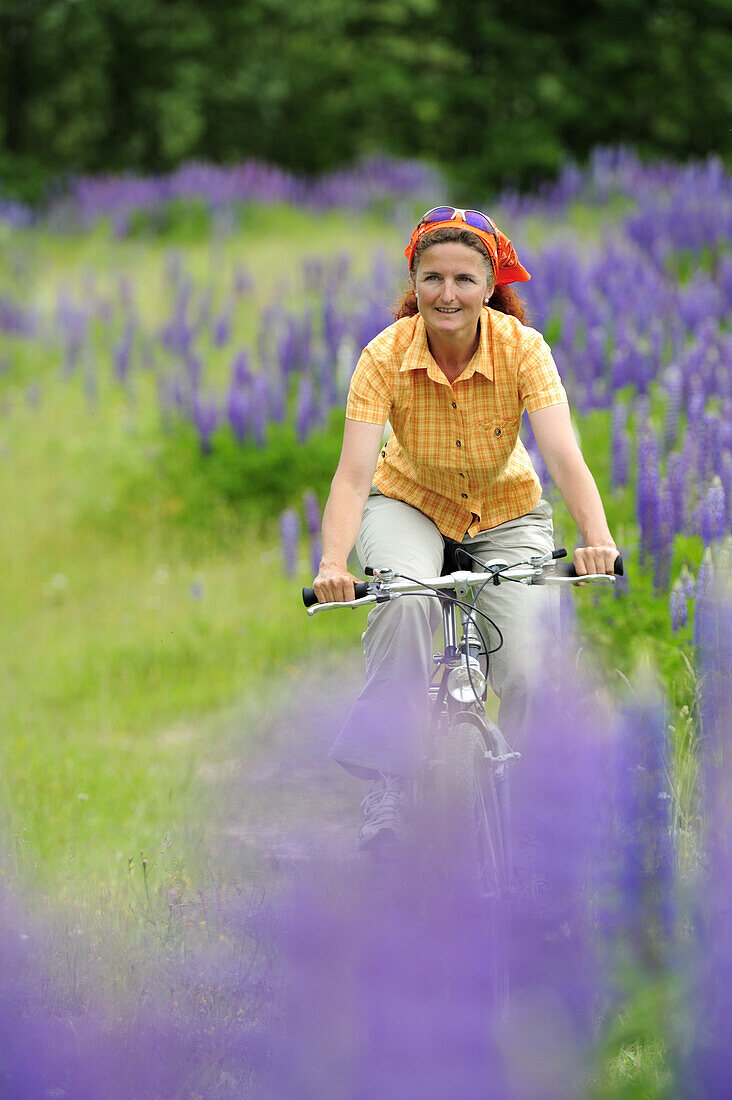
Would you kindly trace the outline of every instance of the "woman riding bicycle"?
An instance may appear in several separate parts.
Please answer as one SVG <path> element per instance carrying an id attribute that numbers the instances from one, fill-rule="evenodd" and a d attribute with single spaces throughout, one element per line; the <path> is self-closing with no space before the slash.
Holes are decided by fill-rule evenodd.
<path id="1" fill-rule="evenodd" d="M 512 562 L 553 549 L 552 511 L 518 433 L 524 408 L 547 467 L 586 543 L 573 554 L 577 574 L 612 573 L 617 554 L 596 485 L 575 440 L 565 392 L 547 344 L 538 332 L 524 325 L 523 304 L 508 284 L 530 279 L 511 243 L 489 217 L 477 211 L 438 206 L 420 220 L 405 251 L 411 285 L 395 313 L 397 319 L 364 349 L 351 380 L 341 455 L 323 517 L 323 556 L 313 586 L 320 603 L 354 599 L 354 579 L 346 564 L 354 544 L 362 567 L 389 568 L 419 580 L 440 575 L 446 539 L 454 540 L 480 561 L 493 556 Z M 409 597 L 379 605 L 369 615 L 364 641 L 367 681 L 329 755 L 355 775 L 372 779 L 359 846 L 403 837 L 405 786 L 419 771 L 428 704 L 427 687 L 439 609 L 429 597 Z M 489 680 L 500 701 L 498 724 L 515 748 L 531 722 L 531 639 L 539 618 L 558 629 L 558 597 L 547 588 L 505 584 L 485 588 L 477 604 L 491 618 Z M 393 429 L 387 443 L 382 443 L 387 420 Z"/>

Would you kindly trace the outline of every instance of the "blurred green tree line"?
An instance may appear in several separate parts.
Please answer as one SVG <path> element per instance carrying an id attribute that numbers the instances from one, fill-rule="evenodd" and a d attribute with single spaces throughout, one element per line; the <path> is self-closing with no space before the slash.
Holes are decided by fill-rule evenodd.
<path id="1" fill-rule="evenodd" d="M 164 171 L 189 158 L 228 163 L 256 156 L 299 172 L 317 173 L 374 150 L 430 159 L 447 168 L 467 193 L 507 184 L 525 186 L 552 175 L 567 156 L 580 160 L 596 144 L 631 144 L 643 155 L 683 158 L 717 152 L 728 156 L 732 142 L 732 0 L 515 0 L 510 4 L 487 0 L 31 0 L 0 0 L 0 189 L 34 198 L 50 178 L 68 173 L 126 170 Z"/>

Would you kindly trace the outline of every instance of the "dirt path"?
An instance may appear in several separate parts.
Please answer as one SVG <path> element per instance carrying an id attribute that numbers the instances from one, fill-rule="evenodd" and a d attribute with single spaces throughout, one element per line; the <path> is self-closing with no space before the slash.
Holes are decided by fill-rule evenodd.
<path id="1" fill-rule="evenodd" d="M 362 820 L 360 802 L 369 787 L 327 758 L 327 753 L 362 683 L 361 659 L 359 655 L 329 666 L 314 683 L 307 670 L 293 668 L 278 698 L 269 701 L 261 718 L 247 717 L 238 737 L 233 737 L 231 757 L 213 764 L 202 763 L 198 777 L 213 790 L 216 805 L 212 857 L 238 876 L 283 880 L 314 861 L 363 863 L 363 857 L 357 850 L 357 833 Z M 262 724 L 254 739 L 251 723 Z"/>

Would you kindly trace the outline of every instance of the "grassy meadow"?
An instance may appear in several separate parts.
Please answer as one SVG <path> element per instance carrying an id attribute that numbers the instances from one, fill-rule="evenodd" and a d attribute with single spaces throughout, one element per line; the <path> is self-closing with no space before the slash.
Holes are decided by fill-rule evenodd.
<path id="1" fill-rule="evenodd" d="M 278 542 L 278 509 L 237 507 L 210 488 L 193 439 L 161 439 L 153 378 L 141 374 L 129 389 L 113 382 L 103 360 L 93 398 L 78 377 L 60 378 L 59 349 L 7 339 L 1 473 L 4 508 L 3 651 L 4 738 L 2 746 L 4 810 L 21 870 L 55 890 L 71 875 L 78 891 L 96 893 L 98 882 L 125 884 L 128 856 L 155 851 L 166 834 L 181 840 L 184 824 L 199 815 L 194 780 L 197 763 L 217 756 L 216 713 L 256 694 L 263 680 L 318 655 L 312 631 L 307 629 L 296 586 L 284 576 Z M 68 241 L 42 237 L 13 244 L 33 261 L 29 299 L 43 311 L 51 311 L 59 285 L 82 294 L 85 273 L 112 284 L 123 272 L 134 277 L 141 308 L 152 325 L 161 305 L 161 273 L 171 247 L 166 241 L 127 246 L 100 235 Z M 348 229 L 346 218 L 297 216 L 287 211 L 269 227 L 243 231 L 225 245 L 202 240 L 183 247 L 186 267 L 202 279 L 220 264 L 245 259 L 265 300 L 278 281 L 298 296 L 290 271 L 304 255 L 337 249 Z M 357 646 L 353 625 L 335 617 L 319 625 L 317 646 Z M 349 236 L 357 248 L 372 249 L 383 242 L 367 225 Z M 241 310 L 242 339 L 251 338 L 255 309 Z"/>
<path id="2" fill-rule="evenodd" d="M 206 934 L 202 883 L 231 890 L 211 851 L 225 808 L 201 775 L 262 754 L 282 715 L 295 731 L 298 705 L 313 687 L 323 695 L 358 668 L 362 620 L 349 614 L 305 619 L 298 588 L 312 578 L 303 493 L 313 491 L 322 507 L 339 451 L 344 391 L 359 348 L 385 324 L 404 275 L 399 264 L 407 225 L 420 206 L 402 202 L 396 213 L 252 204 L 220 223 L 194 203 L 120 233 L 105 218 L 86 227 L 0 225 L 0 497 L 3 513 L 0 787 L 1 874 L 34 913 L 48 914 L 63 929 L 83 927 L 91 946 L 76 945 L 50 967 L 62 978 L 57 1010 L 87 1004 L 94 988 L 140 993 L 134 966 L 190 948 Z M 637 192 L 626 183 L 622 159 L 609 185 L 596 177 L 575 193 L 546 194 L 532 204 L 507 195 L 493 209 L 536 275 L 525 291 L 534 324 L 548 333 L 574 409 L 577 433 L 601 491 L 629 575 L 614 592 L 571 589 L 581 649 L 566 660 L 596 670 L 596 697 L 620 708 L 654 682 L 661 693 L 675 871 L 692 879 L 699 865 L 699 634 L 712 567 L 719 575 L 729 567 L 729 498 L 724 463 L 684 451 L 689 402 L 697 401 L 718 455 L 730 454 L 723 424 L 730 396 L 721 372 L 713 377 L 730 321 L 723 302 L 712 332 L 695 313 L 695 268 L 661 235 L 648 246 L 659 288 L 683 269 L 681 305 L 655 305 L 652 277 L 644 275 L 647 325 L 625 313 L 599 353 L 593 342 L 617 290 L 605 277 L 627 262 L 613 243 L 654 194 L 676 203 L 673 181 L 649 178 Z M 604 1032 L 592 1078 L 593 1097 L 668 1097 L 671 1071 L 659 1009 L 674 981 L 644 968 Z M 727 288 L 725 247 L 701 238 L 695 253 L 708 284 Z M 301 517 L 295 570 L 285 571 L 279 517 L 287 509 Z M 679 523 L 669 519 L 676 446 L 687 463 Z M 557 542 L 572 548 L 577 534 L 554 494 Z M 581 297 L 606 248 L 612 254 L 593 302 Z M 667 308 L 685 317 L 659 334 L 651 322 Z M 189 899 L 188 917 L 172 926 L 170 897 Z M 718 483 L 727 490 L 722 521 L 714 510 Z M 658 501 L 642 482 L 648 469 L 663 492 Z M 623 284 L 617 298 L 631 309 L 633 296 Z M 231 946 L 237 937 L 227 925 L 219 938 Z"/>

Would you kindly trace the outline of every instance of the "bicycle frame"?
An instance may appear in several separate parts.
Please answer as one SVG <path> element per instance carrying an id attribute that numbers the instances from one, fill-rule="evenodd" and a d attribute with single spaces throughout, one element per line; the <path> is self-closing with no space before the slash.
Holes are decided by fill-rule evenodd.
<path id="1" fill-rule="evenodd" d="M 428 688 L 432 715 L 425 736 L 425 763 L 415 785 L 416 804 L 430 805 L 429 793 L 436 788 L 439 797 L 430 804 L 440 806 L 439 787 L 455 793 L 462 839 L 475 855 L 481 892 L 487 896 L 500 896 L 503 890 L 511 890 L 513 877 L 512 836 L 507 765 L 520 758 L 485 712 L 489 651 L 473 619 L 475 603 L 483 586 L 508 582 L 527 584 L 566 583 L 615 583 L 613 575 L 595 574 L 578 577 L 571 566 L 555 567 L 555 559 L 563 557 L 567 551 L 559 550 L 512 565 L 499 558 L 482 564 L 486 572 L 458 571 L 430 580 L 409 579 L 388 569 L 366 570 L 373 581 L 356 585 L 353 601 L 319 604 L 312 588 L 302 590 L 309 616 L 331 610 L 379 604 L 411 594 L 427 595 L 440 600 L 444 643 L 443 652 L 432 655 L 436 667 Z M 453 830 L 451 805 L 441 821 Z M 615 562 L 616 574 L 622 574 L 622 561 Z M 485 653 L 485 669 L 479 664 L 480 653 Z M 458 632 L 457 608 L 461 613 L 461 628 Z"/>

